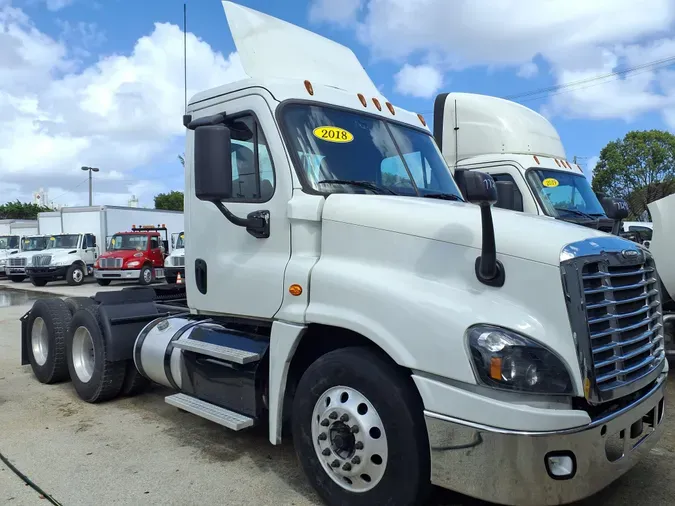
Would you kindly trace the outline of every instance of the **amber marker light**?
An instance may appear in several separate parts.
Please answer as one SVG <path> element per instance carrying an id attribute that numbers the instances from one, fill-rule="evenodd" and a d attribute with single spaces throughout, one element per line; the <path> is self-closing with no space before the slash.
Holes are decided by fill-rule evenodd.
<path id="1" fill-rule="evenodd" d="M 310 81 L 306 80 L 305 79 L 304 84 L 306 89 L 310 95 L 314 95 L 314 93 L 312 85 Z"/>
<path id="2" fill-rule="evenodd" d="M 289 288 L 289 293 L 294 296 L 300 296 L 302 293 L 302 287 L 298 284 L 291 284 Z"/>

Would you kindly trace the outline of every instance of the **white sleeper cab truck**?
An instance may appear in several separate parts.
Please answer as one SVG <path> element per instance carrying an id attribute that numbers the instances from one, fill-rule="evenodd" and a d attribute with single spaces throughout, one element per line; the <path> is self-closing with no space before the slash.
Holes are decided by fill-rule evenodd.
<path id="1" fill-rule="evenodd" d="M 27 266 L 32 264 L 32 257 L 38 252 L 42 251 L 47 247 L 49 236 L 39 235 L 27 236 L 22 239 L 21 244 L 21 252 L 11 255 L 7 260 L 5 268 L 5 273 L 10 280 L 18 283 L 24 281 L 27 276 L 26 270 Z"/>
<path id="2" fill-rule="evenodd" d="M 5 275 L 5 268 L 10 257 L 20 252 L 20 236 L 16 235 L 0 235 L 0 275 Z"/>
<path id="3" fill-rule="evenodd" d="M 80 234 L 57 234 L 49 236 L 46 248 L 38 254 L 33 255 L 30 263 L 26 267 L 26 272 L 34 286 L 45 286 L 48 282 L 65 279 L 68 285 L 82 285 L 86 276 L 93 275 L 93 267 L 98 255 L 96 236 L 90 233 Z"/>
<path id="4" fill-rule="evenodd" d="M 661 283 L 661 292 L 663 312 L 665 345 L 666 354 L 671 361 L 675 361 L 675 236 L 675 194 L 674 194 L 649 204 L 648 208 L 653 220 L 649 227 L 653 232 L 649 246 L 659 271 L 659 276 Z"/>
<path id="5" fill-rule="evenodd" d="M 102 293 L 67 303 L 57 298 L 39 299 L 22 318 L 23 359 L 42 383 L 71 380 L 80 398 L 93 403 L 139 392 L 148 380 L 174 389 L 165 402 L 236 431 L 260 424 L 268 426 L 272 445 L 291 435 L 306 476 L 327 505 L 411 505 L 423 503 L 432 483 L 492 502 L 523 506 L 568 503 L 588 496 L 611 484 L 654 447 L 663 431 L 665 381 L 669 367 L 664 357 L 661 305 L 651 254 L 639 245 L 593 229 L 491 207 L 497 197 L 493 180 L 484 173 L 468 170 L 460 190 L 422 117 L 395 106 L 383 98 L 350 49 L 302 29 L 228 1 L 223 3 L 247 79 L 197 94 L 188 104 L 185 183 L 186 283 Z"/>
<path id="6" fill-rule="evenodd" d="M 172 244 L 173 250 L 169 256 L 165 259 L 164 266 L 164 270 L 167 283 L 176 283 L 180 274 L 182 282 L 185 278 L 185 234 L 183 230 L 181 232 L 172 237 Z"/>
<path id="7" fill-rule="evenodd" d="M 496 97 L 467 93 L 444 93 L 436 97 L 434 107 L 434 136 L 447 162 L 455 171 L 456 178 L 460 178 L 464 170 L 477 170 L 490 174 L 498 184 L 499 196 L 496 207 L 551 217 L 608 232 L 618 234 L 620 220 L 626 217 L 628 209 L 624 201 L 596 195 L 579 165 L 567 161 L 565 151 L 558 133 L 550 122 L 540 114 L 520 104 Z"/>

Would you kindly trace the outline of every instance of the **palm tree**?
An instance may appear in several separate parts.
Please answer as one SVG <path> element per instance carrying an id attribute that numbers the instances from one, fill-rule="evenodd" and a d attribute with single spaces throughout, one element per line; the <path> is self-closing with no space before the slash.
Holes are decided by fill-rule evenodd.
<path id="1" fill-rule="evenodd" d="M 181 163 L 182 167 L 183 166 L 184 168 L 185 164 L 184 154 L 182 155 L 178 155 L 178 158 Z"/>

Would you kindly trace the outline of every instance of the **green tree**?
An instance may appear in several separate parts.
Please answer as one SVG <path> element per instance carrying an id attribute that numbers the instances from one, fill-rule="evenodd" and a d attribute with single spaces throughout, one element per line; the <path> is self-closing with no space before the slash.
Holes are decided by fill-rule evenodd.
<path id="1" fill-rule="evenodd" d="M 53 210 L 52 208 L 31 203 L 23 203 L 18 200 L 14 202 L 9 202 L 0 206 L 0 219 L 16 219 L 33 220 L 37 219 L 38 213 Z"/>
<path id="2" fill-rule="evenodd" d="M 646 211 L 648 212 L 647 204 L 675 192 L 675 135 L 665 131 L 651 130 L 647 131 L 631 131 L 622 139 L 610 142 L 602 150 L 594 172 L 592 184 L 594 191 L 625 199 L 629 206 L 631 220 L 639 217 Z"/>
<path id="3" fill-rule="evenodd" d="M 178 155 L 178 158 L 180 162 L 183 167 L 185 166 L 185 163 L 184 154 L 182 155 Z"/>
<path id="4" fill-rule="evenodd" d="M 168 193 L 160 193 L 154 197 L 155 209 L 182 211 L 184 210 L 184 196 L 183 192 L 174 190 Z"/>

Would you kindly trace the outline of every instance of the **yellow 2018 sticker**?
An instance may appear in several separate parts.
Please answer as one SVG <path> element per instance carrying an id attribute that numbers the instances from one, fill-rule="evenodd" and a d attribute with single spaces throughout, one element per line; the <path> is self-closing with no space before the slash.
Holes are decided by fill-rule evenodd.
<path id="1" fill-rule="evenodd" d="M 50 237 L 50 241 L 55 241 L 55 237 Z"/>
<path id="2" fill-rule="evenodd" d="M 115 245 L 116 241 L 114 238 L 112 239 L 111 240 L 111 245 Z"/>
<path id="3" fill-rule="evenodd" d="M 543 186 L 548 187 L 556 187 L 559 185 L 559 181 L 557 179 L 551 178 L 547 178 L 542 181 Z"/>
<path id="4" fill-rule="evenodd" d="M 352 133 L 339 127 L 331 126 L 321 126 L 313 129 L 313 135 L 316 137 L 325 141 L 337 143 L 346 143 L 351 142 L 354 138 Z"/>

